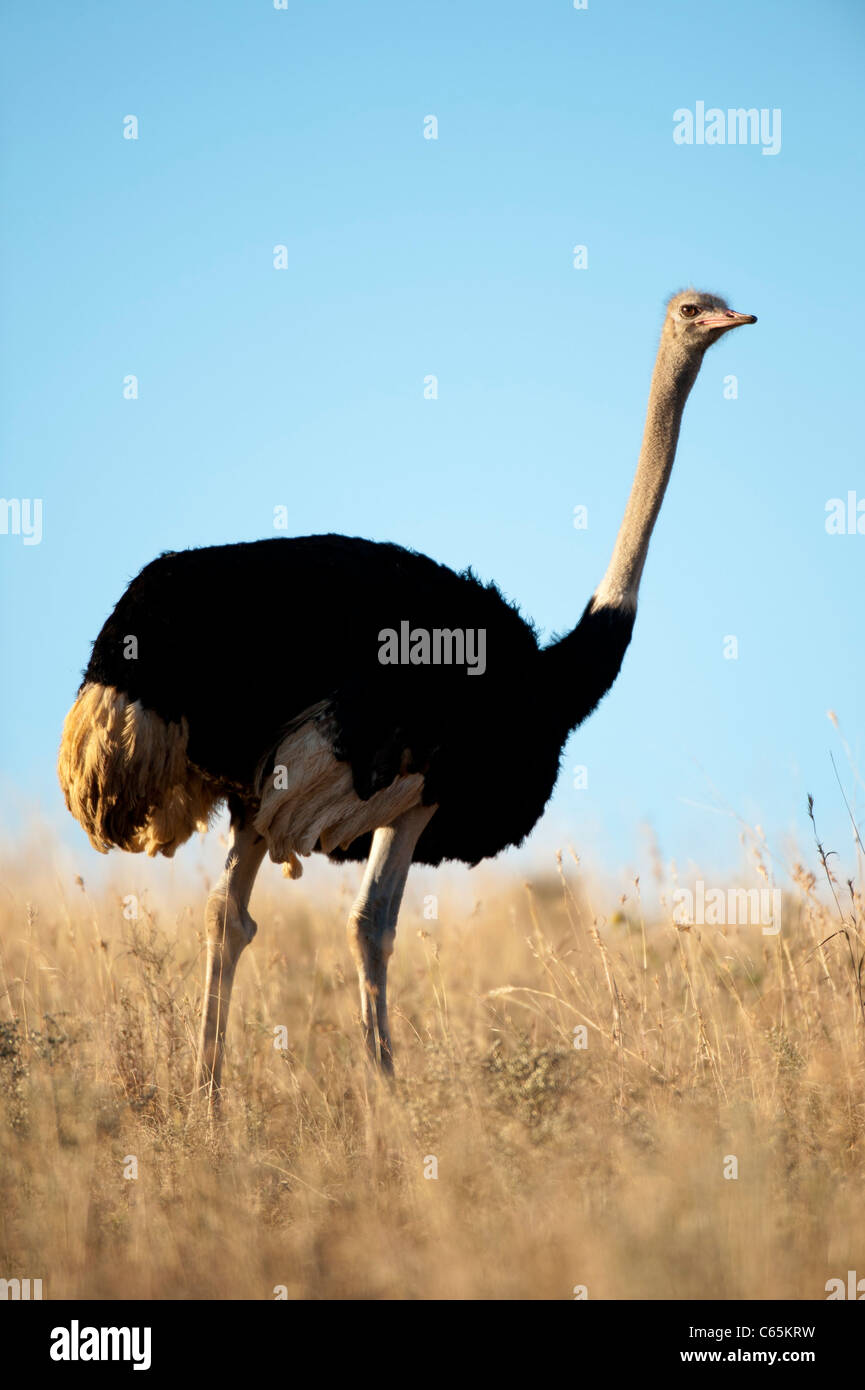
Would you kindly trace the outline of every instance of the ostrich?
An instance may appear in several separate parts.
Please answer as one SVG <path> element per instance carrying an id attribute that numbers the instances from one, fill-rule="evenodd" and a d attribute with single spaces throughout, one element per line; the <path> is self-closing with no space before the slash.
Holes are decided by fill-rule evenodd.
<path id="1" fill-rule="evenodd" d="M 708 347 L 732 327 L 757 321 L 712 295 L 687 289 L 667 302 L 638 465 L 609 566 L 573 631 L 541 648 L 534 628 L 490 585 L 398 545 L 333 534 L 264 540 L 165 553 L 144 568 L 130 584 L 96 639 L 78 696 L 64 723 L 58 770 L 67 805 L 100 853 L 112 848 L 169 856 L 225 802 L 230 813 L 230 847 L 224 871 L 206 901 L 207 965 L 195 1084 L 212 1098 L 219 1091 L 231 990 L 238 959 L 257 931 L 247 904 L 265 852 L 293 879 L 301 874 L 300 857 L 319 851 L 336 860 L 368 860 L 348 921 L 348 941 L 358 971 L 362 1028 L 370 1054 L 386 1073 L 393 1069 L 385 978 L 410 863 L 460 860 L 471 865 L 522 842 L 537 822 L 555 786 L 564 742 L 612 687 L 630 640 L 647 549 L 673 465 L 683 409 Z"/>

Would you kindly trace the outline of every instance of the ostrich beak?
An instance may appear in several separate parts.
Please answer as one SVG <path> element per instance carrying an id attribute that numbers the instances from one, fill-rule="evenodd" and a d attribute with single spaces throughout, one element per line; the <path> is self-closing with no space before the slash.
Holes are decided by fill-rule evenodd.
<path id="1" fill-rule="evenodd" d="M 694 321 L 704 326 L 727 329 L 744 324 L 752 324 L 757 322 L 756 316 L 744 314 L 731 310 L 713 311 L 701 316 Z"/>

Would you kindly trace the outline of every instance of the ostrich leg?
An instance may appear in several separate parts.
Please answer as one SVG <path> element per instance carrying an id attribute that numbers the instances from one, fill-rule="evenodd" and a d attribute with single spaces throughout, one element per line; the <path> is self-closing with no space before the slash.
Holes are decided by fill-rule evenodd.
<path id="1" fill-rule="evenodd" d="M 388 961 L 393 950 L 398 914 L 408 872 L 417 840 L 434 812 L 435 807 L 417 806 L 403 813 L 389 827 L 380 827 L 375 831 L 371 850 L 360 891 L 349 916 L 347 930 L 350 947 L 358 969 L 362 1020 L 367 1046 L 372 1057 L 387 1074 L 393 1071 L 392 1048 L 388 1025 L 386 986 Z"/>
<path id="2" fill-rule="evenodd" d="M 254 882 L 266 850 L 266 842 L 253 828 L 252 817 L 241 803 L 230 803 L 231 817 L 230 848 L 223 873 L 208 897 L 205 915 L 207 935 L 207 964 L 196 1072 L 196 1089 L 205 1090 L 210 1101 L 219 1090 L 226 1028 L 233 981 L 238 959 L 258 928 L 246 910 Z"/>

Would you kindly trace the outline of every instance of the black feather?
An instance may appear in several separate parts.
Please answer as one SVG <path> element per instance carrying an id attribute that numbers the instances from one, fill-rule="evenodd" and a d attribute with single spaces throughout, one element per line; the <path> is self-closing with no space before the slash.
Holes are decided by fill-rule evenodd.
<path id="1" fill-rule="evenodd" d="M 403 770 L 425 773 L 424 800 L 440 807 L 418 842 L 414 859 L 434 865 L 448 858 L 474 863 L 524 839 L 539 818 L 555 785 L 561 750 L 569 732 L 589 714 L 615 679 L 630 638 L 634 615 L 617 610 L 586 611 L 574 632 L 541 650 L 535 628 L 491 585 L 483 585 L 469 570 L 459 575 L 425 556 L 392 544 L 334 535 L 252 542 L 167 553 L 145 567 L 125 592 L 94 643 L 84 680 L 112 686 L 171 722 L 185 717 L 189 727 L 188 757 L 197 767 L 227 785 L 254 791 L 256 775 L 291 719 L 325 701 L 338 757 L 350 763 L 356 792 L 365 799 Z M 486 671 L 469 676 L 465 666 L 381 665 L 379 632 L 407 620 L 413 628 L 486 630 Z M 368 835 L 332 857 L 359 859 L 369 852 Z M 137 638 L 137 658 L 125 658 L 131 636 Z"/>

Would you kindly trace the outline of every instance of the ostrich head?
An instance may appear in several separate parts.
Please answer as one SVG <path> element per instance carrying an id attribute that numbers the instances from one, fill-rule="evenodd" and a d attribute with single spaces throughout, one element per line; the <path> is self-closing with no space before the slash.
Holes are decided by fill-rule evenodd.
<path id="1" fill-rule="evenodd" d="M 705 350 L 731 328 L 757 322 L 756 317 L 731 310 L 723 299 L 715 295 L 689 288 L 673 295 L 668 302 L 661 342 L 675 350 L 677 356 L 682 353 L 699 358 Z"/>

